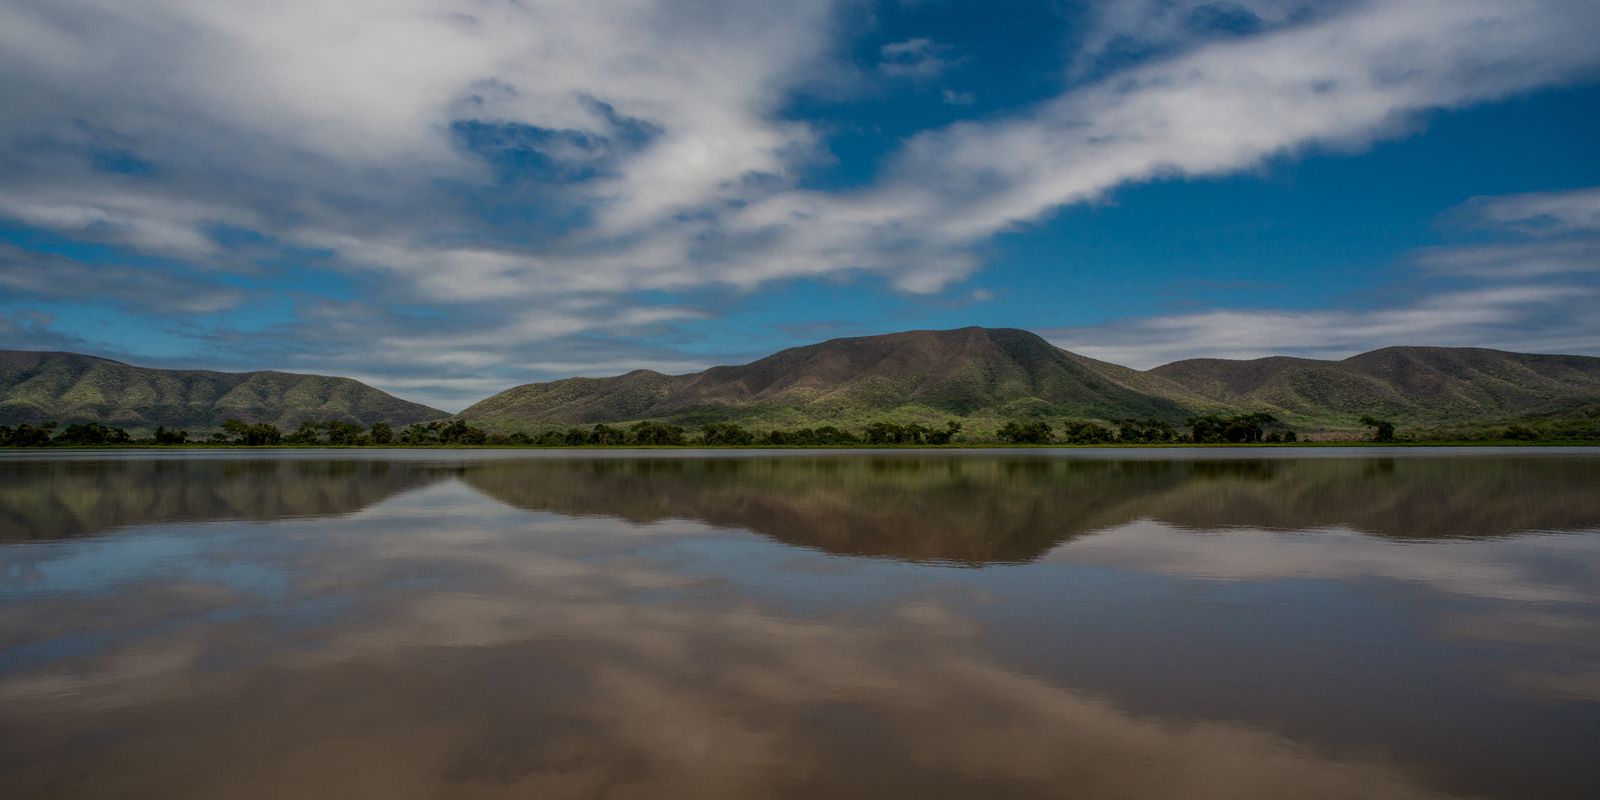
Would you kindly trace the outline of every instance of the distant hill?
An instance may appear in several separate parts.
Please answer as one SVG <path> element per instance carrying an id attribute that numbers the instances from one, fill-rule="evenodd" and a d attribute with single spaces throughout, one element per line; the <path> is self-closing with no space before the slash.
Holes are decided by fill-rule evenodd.
<path id="1" fill-rule="evenodd" d="M 1114 420 L 1155 417 L 1179 426 L 1195 414 L 1266 411 L 1302 433 L 1354 433 L 1363 414 L 1391 420 L 1409 433 L 1466 438 L 1514 424 L 1526 424 L 1554 438 L 1600 437 L 1600 357 L 1522 354 L 1475 348 L 1391 347 L 1336 361 L 1283 357 L 1246 360 L 1190 359 L 1140 371 L 1064 351 L 1027 330 L 970 328 L 836 339 L 781 351 L 753 362 L 676 376 L 641 370 L 614 377 L 568 379 L 517 386 L 476 403 L 457 416 L 492 430 L 508 431 L 654 420 L 690 426 L 725 420 L 768 429 L 829 424 L 858 430 L 873 421 L 966 421 L 966 433 L 986 438 L 1005 420 L 1026 418 Z M 0 423 L 95 421 L 136 430 L 164 425 L 205 431 L 232 417 L 291 429 L 306 420 L 337 419 L 367 425 L 382 420 L 396 426 L 449 416 L 445 412 L 408 402 L 348 378 L 268 372 L 233 373 L 148 369 L 81 354 L 0 350 Z"/>
<path id="2" fill-rule="evenodd" d="M 1175 362 L 1148 371 L 1208 402 L 1245 409 L 1266 411 L 1290 422 L 1349 424 L 1365 413 L 1420 426 L 1446 426 L 1468 422 L 1490 422 L 1554 415 L 1600 405 L 1600 357 L 1520 354 L 1480 348 L 1390 347 L 1335 361 L 1274 357 L 1251 360 L 1195 359 Z"/>
<path id="3" fill-rule="evenodd" d="M 1039 415 L 1111 418 L 1152 416 L 1180 420 L 1190 412 L 1180 401 L 1139 389 L 1119 371 L 1133 371 L 1071 354 L 1024 330 L 971 328 L 943 331 L 919 331 L 835 340 L 786 350 L 745 365 L 714 367 L 699 373 L 673 376 L 642 370 L 611 378 L 578 378 L 518 386 L 475 404 L 460 414 L 468 420 L 497 426 L 586 424 L 644 419 L 664 419 L 691 423 L 720 420 L 751 420 L 775 424 L 827 423 L 853 425 L 883 416 L 997 418 Z"/>
<path id="4" fill-rule="evenodd" d="M 1194 414 L 1265 411 L 1304 431 L 1354 431 L 1368 413 L 1416 429 L 1445 430 L 1529 420 L 1550 426 L 1587 425 L 1600 407 L 1600 357 L 1520 354 L 1473 348 L 1392 347 L 1336 361 L 1281 357 L 1250 360 L 1192 359 L 1140 371 L 1064 351 L 1026 330 L 970 328 L 838 339 L 786 350 L 751 363 L 674 376 L 643 370 L 608 378 L 577 378 L 518 386 L 470 406 L 460 417 L 500 429 L 615 423 L 651 419 L 690 424 L 725 420 L 764 425 L 836 424 L 854 427 L 876 419 L 975 419 L 975 431 L 994 421 L 1022 417 L 1116 419 L 1155 417 L 1177 423 Z"/>
<path id="5" fill-rule="evenodd" d="M 446 412 L 400 399 L 354 379 L 267 371 L 242 373 L 142 368 L 98 357 L 62 352 L 0 351 L 0 424 L 36 423 L 53 420 L 62 423 L 93 421 L 131 429 L 144 429 L 162 426 L 195 429 L 216 428 L 227 418 L 270 423 L 289 430 L 308 420 L 340 420 L 367 425 L 380 421 L 400 425 L 449 416 Z"/>

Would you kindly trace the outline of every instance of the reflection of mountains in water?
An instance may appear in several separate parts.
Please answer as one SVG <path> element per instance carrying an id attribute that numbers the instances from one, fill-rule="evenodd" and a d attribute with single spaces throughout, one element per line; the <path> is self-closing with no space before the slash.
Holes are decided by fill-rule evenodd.
<path id="1" fill-rule="evenodd" d="M 403 491 L 442 479 L 438 472 L 399 462 L 371 460 L 270 460 L 133 459 L 96 461 L 78 460 L 0 461 L 0 541 L 61 538 L 93 534 L 128 525 L 232 519 L 262 521 L 293 517 L 330 516 L 355 512 Z"/>
<path id="2" fill-rule="evenodd" d="M 466 470 L 462 479 L 488 495 L 517 507 L 562 513 L 619 517 L 636 523 L 683 517 L 718 526 L 745 528 L 788 543 L 834 553 L 975 564 L 1031 561 L 1075 536 L 1145 518 L 1194 529 L 1246 527 L 1288 530 L 1342 526 L 1385 537 L 1426 539 L 1498 536 L 1531 531 L 1600 527 L 1600 460 L 1557 458 L 1413 458 L 1272 460 L 1081 460 L 1050 458 L 857 457 L 853 458 L 779 459 L 558 461 L 486 464 Z"/>
<path id="3" fill-rule="evenodd" d="M 174 460 L 0 462 L 0 541 L 84 535 L 130 524 L 221 519 L 258 520 L 351 513 L 405 490 L 456 477 L 489 497 L 520 508 L 572 515 L 605 516 L 642 524 L 675 517 L 754 531 L 789 544 L 840 554 L 973 564 L 1030 561 L 1078 535 L 1145 518 L 1194 529 L 1250 527 L 1284 530 L 1342 526 L 1381 536 L 1408 538 L 1484 537 L 1532 531 L 1600 527 L 1600 459 L 1556 457 L 1173 460 L 1081 460 L 1032 456 L 986 457 L 896 455 L 768 458 L 604 458 L 471 461 L 455 466 L 375 460 L 236 461 Z"/>

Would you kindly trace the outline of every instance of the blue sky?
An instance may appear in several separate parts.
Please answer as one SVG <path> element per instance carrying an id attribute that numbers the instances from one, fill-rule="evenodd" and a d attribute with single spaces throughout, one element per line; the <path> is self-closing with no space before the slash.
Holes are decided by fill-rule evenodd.
<path id="1" fill-rule="evenodd" d="M 830 337 L 973 325 L 1027 327 L 1076 352 L 1143 368 L 1185 357 L 1341 356 L 1396 343 L 1600 354 L 1600 12 L 1591 0 L 957 2 L 953 0 L 383 1 L 21 0 L 0 7 L 0 347 L 79 350 L 150 365 L 343 373 L 451 411 L 518 382 L 646 368 L 683 372 Z"/>

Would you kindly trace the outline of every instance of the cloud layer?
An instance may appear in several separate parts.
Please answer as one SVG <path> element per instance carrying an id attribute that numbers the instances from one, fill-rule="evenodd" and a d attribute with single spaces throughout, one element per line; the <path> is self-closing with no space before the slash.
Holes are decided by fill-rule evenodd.
<path id="1" fill-rule="evenodd" d="M 446 379 L 530 375 L 529 363 L 695 364 L 651 336 L 716 312 L 683 296 L 757 290 L 783 281 L 877 276 L 902 293 L 933 294 L 974 275 L 992 238 L 1137 181 L 1231 173 L 1310 148 L 1353 149 L 1409 129 L 1418 115 L 1591 77 L 1599 64 L 1600 19 L 1580 0 L 1410 0 L 1403 2 L 1114 3 L 1093 8 L 1058 95 L 1013 111 L 920 131 L 889 154 L 867 186 L 838 191 L 807 188 L 810 169 L 830 159 L 826 129 L 787 113 L 796 97 L 851 91 L 872 77 L 845 58 L 849 1 L 721 2 L 416 0 L 333 3 L 67 0 L 25 0 L 0 8 L 0 182 L 0 219 L 36 232 L 114 247 L 131 266 L 9 251 L 3 290 L 21 300 L 51 296 L 30 274 L 105 275 L 106 298 L 120 302 L 175 281 L 197 288 L 162 313 L 212 314 L 297 287 L 285 264 L 327 272 L 344 290 L 299 295 L 293 316 L 266 329 L 213 332 L 197 343 L 215 356 L 270 339 L 276 365 L 355 372 L 450 406 L 472 398 L 445 387 Z M 1554 213 L 1529 196 L 1474 211 L 1488 225 L 1538 226 L 1545 234 L 1593 228 L 1594 193 L 1566 197 Z M 883 44 L 878 71 L 892 79 L 933 80 L 962 57 L 928 37 Z M 944 89 L 949 104 L 971 103 L 971 95 Z M 440 381 L 429 388 L 416 365 Z"/>

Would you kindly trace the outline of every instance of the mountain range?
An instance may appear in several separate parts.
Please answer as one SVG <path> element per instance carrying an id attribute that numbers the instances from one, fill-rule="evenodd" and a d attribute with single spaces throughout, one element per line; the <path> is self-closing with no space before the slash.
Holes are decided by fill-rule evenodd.
<path id="1" fill-rule="evenodd" d="M 516 386 L 465 408 L 458 417 L 492 430 L 507 431 L 655 420 L 691 426 L 720 420 L 776 428 L 827 424 L 854 428 L 881 419 L 939 424 L 952 417 L 966 421 L 968 432 L 983 435 L 1011 418 L 1162 419 L 1179 426 L 1191 415 L 1263 411 L 1304 432 L 1355 431 L 1367 414 L 1426 431 L 1459 431 L 1525 423 L 1548 430 L 1600 431 L 1600 357 L 1511 353 L 1480 348 L 1390 347 L 1338 360 L 1274 357 L 1249 360 L 1190 359 L 1141 371 L 1071 353 L 1023 329 L 967 328 L 836 339 L 784 350 L 753 362 L 675 376 L 643 369 L 606 378 L 574 378 Z M 338 419 L 368 425 L 379 420 L 398 425 L 451 416 L 445 412 L 405 401 L 352 379 L 276 372 L 232 373 L 147 369 L 85 355 L 0 350 L 0 423 L 95 421 L 139 429 L 161 425 L 205 429 L 232 417 L 291 428 L 306 420 Z"/>
<path id="2" fill-rule="evenodd" d="M 1065 351 L 1024 330 L 971 328 L 836 339 L 786 350 L 751 363 L 674 376 L 642 370 L 611 378 L 576 378 L 514 387 L 465 409 L 460 416 L 493 429 L 656 419 L 690 424 L 726 420 L 776 426 L 830 423 L 856 426 L 882 417 L 933 422 L 956 416 L 976 423 L 969 430 L 984 431 L 1003 420 L 1031 416 L 1111 420 L 1154 417 L 1178 424 L 1193 414 L 1263 411 L 1304 430 L 1357 430 L 1364 414 L 1429 428 L 1505 424 L 1522 420 L 1581 421 L 1600 417 L 1600 357 L 1519 354 L 1479 348 L 1390 347 L 1336 361 L 1281 357 L 1248 360 L 1190 359 L 1140 371 Z"/>
<path id="3" fill-rule="evenodd" d="M 132 429 L 147 429 L 159 426 L 211 430 L 230 417 L 292 429 L 304 421 L 339 420 L 368 426 L 376 422 L 406 424 L 448 416 L 447 412 L 404 400 L 350 378 L 265 371 L 240 373 L 144 368 L 93 356 L 61 352 L 0 351 L 0 424 L 96 422 Z"/>

